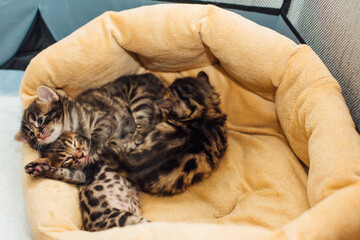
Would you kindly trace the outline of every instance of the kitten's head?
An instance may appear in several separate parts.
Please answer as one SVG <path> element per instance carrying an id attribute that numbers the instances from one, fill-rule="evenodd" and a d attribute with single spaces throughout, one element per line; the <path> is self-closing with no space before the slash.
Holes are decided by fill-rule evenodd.
<path id="1" fill-rule="evenodd" d="M 69 168 L 80 168 L 88 164 L 89 143 L 88 139 L 78 134 L 70 132 L 63 132 L 60 136 L 56 141 L 50 144 L 45 153 L 47 158 L 51 159 L 51 165 L 58 168 L 60 167 Z"/>
<path id="2" fill-rule="evenodd" d="M 220 102 L 219 95 L 215 92 L 213 87 L 210 84 L 207 74 L 204 72 L 199 72 L 196 78 L 188 77 L 176 79 L 166 90 L 164 99 L 156 101 L 156 105 L 168 112 L 168 117 L 171 119 L 176 119 L 182 121 L 186 121 L 198 119 L 206 116 L 211 117 L 211 112 L 214 112 L 214 109 L 217 109 Z"/>
<path id="3" fill-rule="evenodd" d="M 63 116 L 64 116 L 62 104 L 62 98 L 59 94 L 47 87 L 43 86 L 39 86 L 37 90 L 38 98 L 33 101 L 28 108 L 24 111 L 21 123 L 21 127 L 20 132 L 16 134 L 15 139 L 22 142 L 28 142 L 33 149 L 40 151 L 42 150 L 43 146 L 55 141 L 60 135 L 62 131 L 63 127 Z"/>

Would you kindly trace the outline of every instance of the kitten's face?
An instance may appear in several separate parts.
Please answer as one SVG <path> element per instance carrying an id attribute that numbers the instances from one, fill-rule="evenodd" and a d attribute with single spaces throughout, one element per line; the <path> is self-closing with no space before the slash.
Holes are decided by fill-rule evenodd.
<path id="1" fill-rule="evenodd" d="M 59 97 L 56 93 L 51 90 L 46 89 L 38 91 L 39 97 L 33 102 L 30 105 L 24 112 L 22 119 L 20 132 L 14 138 L 19 141 L 28 142 L 32 148 L 41 151 L 42 146 L 47 145 L 55 141 L 60 135 L 62 131 L 63 127 L 63 111 L 62 104 Z"/>
<path id="2" fill-rule="evenodd" d="M 89 140 L 75 133 L 68 132 L 64 132 L 55 142 L 49 145 L 47 152 L 47 156 L 51 161 L 51 165 L 55 167 L 74 168 L 80 168 L 87 165 L 88 163 L 89 144 Z"/>
<path id="3" fill-rule="evenodd" d="M 195 78 L 189 77 L 177 79 L 167 88 L 163 99 L 156 102 L 158 106 L 168 111 L 169 115 L 169 118 L 176 118 L 185 121 L 194 119 L 199 118 L 202 114 L 208 98 L 210 97 L 213 92 L 213 88 L 211 87 L 206 74 L 202 72 Z"/>

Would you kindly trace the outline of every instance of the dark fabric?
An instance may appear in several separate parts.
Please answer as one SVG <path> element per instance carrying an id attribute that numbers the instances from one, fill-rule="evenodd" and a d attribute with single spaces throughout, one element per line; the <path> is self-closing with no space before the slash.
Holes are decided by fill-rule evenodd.
<path id="1" fill-rule="evenodd" d="M 281 8 L 281 12 L 286 16 L 288 14 L 291 2 L 291 0 L 284 0 L 283 3 L 282 7 Z"/>
<path id="2" fill-rule="evenodd" d="M 280 13 L 280 9 L 276 8 L 268 7 L 254 6 L 250 6 L 232 3 L 214 1 L 208 0 L 210 1 L 202 0 L 194 0 L 190 1 L 184 0 L 154 0 L 157 1 L 168 2 L 181 3 L 185 3 L 204 4 L 210 4 L 215 5 L 222 8 L 235 9 L 247 11 L 255 12 L 273 15 L 279 15 Z"/>
<path id="3" fill-rule="evenodd" d="M 300 43 L 302 44 L 306 44 L 305 40 L 302 37 L 296 29 L 292 24 L 290 20 L 289 20 L 285 14 L 282 10 L 280 14 L 284 21 L 291 31 L 295 36 Z"/>
<path id="4" fill-rule="evenodd" d="M 2 66 L 0 68 L 5 69 L 10 69 L 25 70 L 31 59 L 36 56 L 39 52 L 56 42 L 46 25 L 41 16 L 40 12 L 38 11 L 31 26 L 22 43 L 15 55 Z"/>
<path id="5" fill-rule="evenodd" d="M 287 18 L 302 38 L 319 56 L 339 83 L 342 89 L 342 93 L 358 130 L 360 134 L 360 66 L 359 62 L 360 56 L 360 43 L 359 39 L 360 33 L 360 20 L 359 16 L 360 6 L 357 1 L 350 1 L 345 4 L 343 2 L 335 0 L 327 1 L 291 1 L 287 15 Z"/>

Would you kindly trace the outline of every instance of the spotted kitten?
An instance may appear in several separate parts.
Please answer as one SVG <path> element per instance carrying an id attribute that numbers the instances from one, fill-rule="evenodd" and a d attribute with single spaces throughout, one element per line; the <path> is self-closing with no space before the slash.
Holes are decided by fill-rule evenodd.
<path id="1" fill-rule="evenodd" d="M 81 94 L 75 99 L 68 97 L 60 91 L 54 91 L 47 87 L 42 86 L 38 87 L 38 97 L 24 112 L 21 124 L 21 129 L 15 138 L 19 141 L 24 141 L 29 143 L 31 147 L 39 151 L 43 151 L 47 145 L 53 142 L 65 131 L 75 132 L 90 139 L 90 147 L 89 158 L 91 162 L 98 160 L 103 148 L 104 143 L 112 137 L 117 137 L 122 138 L 130 133 L 133 135 L 125 144 L 125 151 L 130 151 L 143 141 L 146 135 L 161 118 L 161 111 L 154 106 L 154 101 L 162 98 L 164 93 L 165 88 L 160 79 L 149 73 L 147 74 L 126 76 L 122 77 L 99 88 L 88 90 Z"/>
<path id="2" fill-rule="evenodd" d="M 167 112 L 167 120 L 157 124 L 154 128 L 137 148 L 128 154 L 123 154 L 123 140 L 114 138 L 110 142 L 104 154 L 118 164 L 121 174 L 134 182 L 144 191 L 152 194 L 163 195 L 171 195 L 183 192 L 189 186 L 209 176 L 218 165 L 227 148 L 226 116 L 219 107 L 220 101 L 219 96 L 209 82 L 208 77 L 204 72 L 200 72 L 196 78 L 188 77 L 177 79 L 167 88 L 164 99 L 156 101 L 156 105 L 160 107 Z"/>
<path id="3" fill-rule="evenodd" d="M 83 229 L 89 231 L 98 231 L 116 227 L 121 227 L 127 225 L 135 224 L 147 221 L 141 217 L 140 213 L 138 193 L 136 188 L 133 184 L 123 177 L 110 165 L 103 160 L 93 163 L 89 163 L 87 156 L 89 149 L 89 144 L 88 140 L 75 133 L 63 132 L 59 139 L 49 145 L 47 149 L 41 153 L 41 158 L 26 165 L 25 170 L 27 173 L 35 177 L 41 177 L 59 180 L 78 185 L 79 191 L 80 206 L 82 214 L 83 225 Z M 86 166 L 83 168 L 79 167 Z"/>

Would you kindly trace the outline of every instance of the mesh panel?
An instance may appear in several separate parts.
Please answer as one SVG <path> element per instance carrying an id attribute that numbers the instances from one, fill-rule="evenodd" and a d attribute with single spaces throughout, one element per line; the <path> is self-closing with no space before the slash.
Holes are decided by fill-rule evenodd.
<path id="1" fill-rule="evenodd" d="M 280 8 L 282 6 L 283 0 L 211 0 L 211 2 L 224 3 L 230 4 L 241 5 L 256 7 L 276 8 Z M 201 1 L 205 1 L 207 2 L 209 0 L 199 0 Z"/>
<path id="2" fill-rule="evenodd" d="M 310 1 L 304 0 L 295 0 L 290 6 L 288 17 L 291 22 L 303 38 L 307 44 L 311 46 L 324 62 L 341 85 L 343 94 L 357 126 L 358 132 L 360 129 L 360 40 L 360 1 L 356 0 L 343 2 L 344 1 L 332 0 L 325 1 L 319 0 Z"/>

